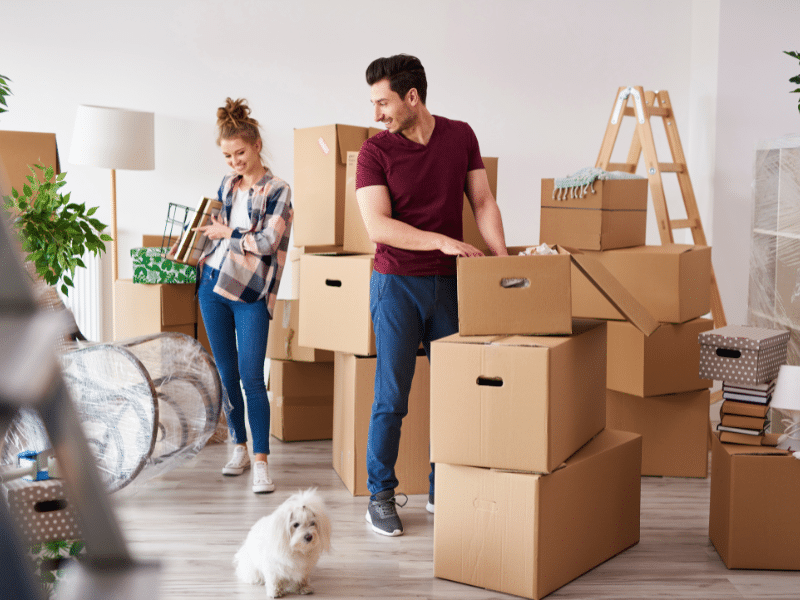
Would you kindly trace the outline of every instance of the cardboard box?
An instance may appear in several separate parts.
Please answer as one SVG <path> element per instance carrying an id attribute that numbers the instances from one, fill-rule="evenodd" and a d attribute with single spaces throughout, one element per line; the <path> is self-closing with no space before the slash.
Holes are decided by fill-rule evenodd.
<path id="1" fill-rule="evenodd" d="M 370 495 L 367 487 L 366 454 L 368 432 L 374 393 L 374 384 L 377 359 L 373 357 L 362 357 L 336 352 L 334 362 L 334 396 L 333 467 L 349 491 L 355 496 Z M 395 492 L 409 494 L 427 494 L 429 490 L 430 459 L 429 446 L 430 369 L 427 357 L 418 355 L 408 403 L 408 414 L 403 420 L 400 446 L 395 470 L 399 485 Z"/>
<path id="2" fill-rule="evenodd" d="M 363 127 L 336 124 L 294 130 L 294 180 L 292 201 L 294 210 L 293 240 L 294 246 L 321 245 L 342 245 L 344 232 L 345 187 L 347 155 L 349 151 L 358 151 L 368 135 L 379 130 Z"/>
<path id="3" fill-rule="evenodd" d="M 359 355 L 376 355 L 375 340 L 370 310 L 370 282 L 373 265 L 373 257 L 368 255 L 319 255 L 303 254 L 301 260 L 300 297 L 302 301 L 299 312 L 298 336 L 300 345 L 308 347 L 349 353 Z"/>
<path id="4" fill-rule="evenodd" d="M 334 374 L 333 363 L 309 363 L 290 361 L 270 360 L 269 392 L 270 398 L 270 431 L 273 436 L 283 441 L 320 440 L 332 438 L 333 424 L 333 394 Z"/>
<path id="5" fill-rule="evenodd" d="M 72 506 L 65 486 L 59 478 L 35 482 L 16 480 L 3 484 L 10 515 L 25 545 L 39 544 L 51 541 L 80 539 L 82 535 L 77 513 Z"/>
<path id="6" fill-rule="evenodd" d="M 604 250 L 640 246 L 646 244 L 646 228 L 648 185 L 647 178 L 638 179 L 598 180 L 592 186 L 594 193 L 588 190 L 582 198 L 553 199 L 554 179 L 543 179 L 541 183 L 540 243 L 555 244 L 573 248 L 589 250 Z"/>
<path id="7" fill-rule="evenodd" d="M 192 337 L 196 337 L 197 305 L 195 298 L 195 284 L 140 284 L 127 280 L 120 279 L 114 282 L 114 298 L 115 310 L 114 339 L 119 340 L 166 331 L 170 331 L 184 333 Z"/>
<path id="8" fill-rule="evenodd" d="M 472 467 L 437 464 L 436 477 L 437 512 L 434 521 L 434 576 L 470 585 L 533 599 L 540 599 L 638 542 L 640 537 L 641 437 L 627 432 L 605 430 L 568 460 L 564 467 L 548 475 L 522 473 Z"/>
<path id="9" fill-rule="evenodd" d="M 267 357 L 271 359 L 311 362 L 333 362 L 333 352 L 300 346 L 298 342 L 300 300 L 276 300 L 273 312 L 273 318 L 270 323 L 267 348 Z"/>
<path id="10" fill-rule="evenodd" d="M 346 176 L 345 209 L 345 220 L 343 242 L 344 252 L 351 253 L 374 254 L 376 246 L 369 238 L 356 198 L 355 180 L 358 152 L 348 152 Z M 463 239 L 488 255 L 490 251 L 479 231 L 471 206 L 465 194 L 462 217 Z M 492 193 L 496 199 L 498 158 L 482 157 Z"/>
<path id="11" fill-rule="evenodd" d="M 714 380 L 718 380 L 733 384 L 754 385 L 765 383 L 777 378 L 780 366 L 786 363 L 787 351 L 790 331 L 731 325 L 699 334 L 700 352 L 699 372 L 701 376 Z"/>
<path id="12" fill-rule="evenodd" d="M 800 570 L 800 520 L 797 515 L 800 498 L 800 462 L 786 451 L 767 447 L 724 444 L 713 434 L 712 443 L 709 529 L 710 539 L 728 569 L 759 569 Z"/>
<path id="13" fill-rule="evenodd" d="M 648 397 L 641 397 L 608 390 L 606 398 L 606 427 L 636 433 L 642 435 L 642 475 L 655 476 L 706 478 L 708 471 L 708 444 L 710 391 L 704 390 Z"/>
<path id="14" fill-rule="evenodd" d="M 196 283 L 196 267 L 164 258 L 170 247 L 142 247 L 130 249 L 133 265 L 133 282 L 149 284 L 160 283 Z"/>
<path id="15" fill-rule="evenodd" d="M 431 409 L 431 458 L 433 462 L 540 472 L 551 472 L 605 427 L 605 323 L 595 321 L 575 322 L 572 336 L 529 337 L 525 336 L 491 337 L 453 335 L 432 342 Z"/>
<path id="16" fill-rule="evenodd" d="M 608 345 L 607 388 L 637 396 L 655 396 L 710 388 L 714 383 L 699 376 L 697 366 L 699 362 L 700 347 L 696 336 L 713 328 L 712 319 L 699 318 L 682 324 L 663 323 L 648 337 L 630 323 L 617 321 L 608 321 Z"/>
<path id="17" fill-rule="evenodd" d="M 517 255 L 523 248 L 511 247 L 508 256 L 459 257 L 457 261 L 459 320 L 459 332 L 463 335 L 531 335 L 568 334 L 572 332 L 571 269 L 576 268 L 598 289 L 597 293 L 608 299 L 644 331 L 649 333 L 657 328 L 657 323 L 602 265 L 588 254 L 571 254 L 559 246 L 557 255 Z"/>
<path id="18" fill-rule="evenodd" d="M 668 244 L 587 253 L 603 265 L 658 322 L 682 323 L 706 314 L 710 311 L 711 247 L 674 244 Z M 574 316 L 584 318 L 625 319 L 620 311 L 608 302 L 576 269 L 572 272 L 572 307 Z"/>
<path id="19" fill-rule="evenodd" d="M 53 166 L 56 174 L 61 173 L 55 133 L 47 133 L 12 131 L 0 131 L 0 198 L 4 195 L 11 195 L 12 188 L 20 192 L 27 181 L 27 177 L 32 175 L 29 166 L 38 165 L 45 167 Z M 35 168 L 36 176 L 41 180 L 43 173 Z"/>

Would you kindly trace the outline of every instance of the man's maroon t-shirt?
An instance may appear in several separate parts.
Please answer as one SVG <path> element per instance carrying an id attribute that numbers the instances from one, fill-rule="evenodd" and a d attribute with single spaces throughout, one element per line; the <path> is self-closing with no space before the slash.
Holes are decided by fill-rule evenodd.
<path id="1" fill-rule="evenodd" d="M 384 131 L 364 141 L 358 156 L 355 189 L 382 184 L 388 188 L 392 206 L 392 217 L 419 229 L 439 233 L 461 241 L 463 237 L 462 221 L 463 199 L 468 171 L 484 168 L 476 135 L 467 123 L 435 116 L 435 127 L 427 145 L 418 144 L 401 135 Z M 386 274 L 425 276 L 430 275 L 454 276 L 456 272 L 456 259 L 439 251 L 419 251 L 402 249 L 377 243 L 374 265 L 376 271 Z"/>

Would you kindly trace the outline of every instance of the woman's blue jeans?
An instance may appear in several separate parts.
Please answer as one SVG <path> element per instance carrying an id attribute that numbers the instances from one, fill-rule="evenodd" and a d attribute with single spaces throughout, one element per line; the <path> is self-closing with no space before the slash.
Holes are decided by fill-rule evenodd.
<path id="1" fill-rule="evenodd" d="M 224 407 L 230 432 L 235 444 L 248 442 L 245 420 L 245 404 L 242 392 L 243 387 L 247 402 L 247 415 L 253 440 L 252 449 L 254 453 L 269 454 L 270 409 L 264 376 L 269 320 L 266 302 L 262 300 L 251 303 L 238 302 L 226 299 L 213 291 L 219 274 L 218 270 L 204 266 L 198 292 L 199 302 L 203 320 L 217 367 L 228 398 Z"/>
<path id="2" fill-rule="evenodd" d="M 377 360 L 373 403 L 368 436 L 367 459 L 368 488 L 372 497 L 382 491 L 395 489 L 399 483 L 394 473 L 399 449 L 402 420 L 408 412 L 408 399 L 415 368 L 417 351 L 421 342 L 430 360 L 430 342 L 458 331 L 457 285 L 455 277 L 389 275 L 373 272 L 370 285 L 370 305 L 376 340 Z M 434 492 L 434 465 L 431 463 L 430 494 Z"/>

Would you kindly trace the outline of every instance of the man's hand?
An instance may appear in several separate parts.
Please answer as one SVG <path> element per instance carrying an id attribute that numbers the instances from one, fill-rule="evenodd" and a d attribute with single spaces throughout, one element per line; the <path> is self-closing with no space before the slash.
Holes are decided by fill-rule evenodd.
<path id="1" fill-rule="evenodd" d="M 475 247 L 465 242 L 460 242 L 451 238 L 446 238 L 439 249 L 445 254 L 450 255 L 469 257 L 485 256 L 483 252 Z"/>

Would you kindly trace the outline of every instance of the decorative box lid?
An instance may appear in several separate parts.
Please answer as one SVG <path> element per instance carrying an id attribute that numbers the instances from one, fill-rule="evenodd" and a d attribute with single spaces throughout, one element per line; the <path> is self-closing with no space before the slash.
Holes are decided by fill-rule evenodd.
<path id="1" fill-rule="evenodd" d="M 735 348 L 745 350 L 761 350 L 787 344 L 790 334 L 788 330 L 778 330 L 736 325 L 730 325 L 699 334 L 699 342 L 704 345 L 711 345 L 728 348 Z"/>

